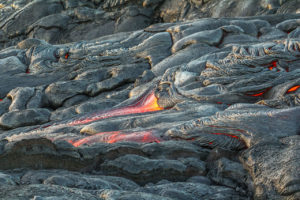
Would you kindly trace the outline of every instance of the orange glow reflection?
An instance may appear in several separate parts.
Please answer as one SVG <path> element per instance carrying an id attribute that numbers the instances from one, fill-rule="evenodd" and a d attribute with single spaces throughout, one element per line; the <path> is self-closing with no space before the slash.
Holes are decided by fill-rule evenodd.
<path id="1" fill-rule="evenodd" d="M 110 110 L 104 111 L 97 113 L 91 115 L 93 116 L 89 117 L 84 117 L 80 119 L 70 122 L 69 125 L 77 125 L 84 124 L 98 120 L 104 119 L 117 116 L 121 116 L 125 115 L 141 113 L 152 112 L 156 111 L 163 110 L 157 103 L 157 99 L 155 96 L 153 90 L 152 92 L 148 94 L 137 100 L 132 104 L 126 107 L 118 108 Z"/>

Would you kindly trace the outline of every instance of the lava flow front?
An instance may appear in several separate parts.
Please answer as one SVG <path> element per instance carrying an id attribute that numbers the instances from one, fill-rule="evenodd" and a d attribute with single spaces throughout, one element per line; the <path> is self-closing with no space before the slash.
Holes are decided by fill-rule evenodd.
<path id="1" fill-rule="evenodd" d="M 155 96 L 153 91 L 138 99 L 130 105 L 129 105 L 125 107 L 117 108 L 105 111 L 101 111 L 97 113 L 92 114 L 91 116 L 83 117 L 77 120 L 70 122 L 69 125 L 77 125 L 89 123 L 95 121 L 112 117 L 119 116 L 134 114 L 142 113 L 151 112 L 162 110 L 164 110 L 157 103 L 157 99 Z"/>
<path id="2" fill-rule="evenodd" d="M 73 146 L 78 147 L 85 144 L 90 145 L 92 144 L 101 142 L 102 143 L 113 143 L 125 141 L 147 143 L 155 142 L 159 143 L 163 140 L 159 138 L 154 135 L 152 131 L 145 131 L 133 132 L 129 133 L 120 131 L 113 131 L 111 132 L 104 132 L 100 133 L 77 140 L 75 141 L 69 140 L 67 141 L 73 145 Z"/>

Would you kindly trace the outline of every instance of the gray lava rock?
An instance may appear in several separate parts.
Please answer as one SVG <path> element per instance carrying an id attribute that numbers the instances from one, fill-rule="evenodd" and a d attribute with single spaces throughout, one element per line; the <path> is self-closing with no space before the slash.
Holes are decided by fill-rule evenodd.
<path id="1" fill-rule="evenodd" d="M 277 28 L 281 30 L 287 32 L 289 32 L 297 28 L 297 26 L 300 26 L 300 20 L 298 19 L 290 19 L 292 20 L 287 20 L 280 23 L 276 25 L 276 29 Z"/>
<path id="2" fill-rule="evenodd" d="M 155 186 L 148 186 L 140 189 L 139 191 L 146 192 L 172 198 L 172 199 L 176 199 L 189 198 L 194 200 L 199 199 L 230 199 L 234 198 L 239 199 L 248 199 L 239 195 L 237 192 L 232 189 L 220 186 L 209 186 L 205 184 L 197 183 L 175 182 L 177 183 L 172 183 L 159 185 Z"/>
<path id="3" fill-rule="evenodd" d="M 214 30 L 206 31 L 203 31 L 195 33 L 183 38 L 175 43 L 173 47 L 172 48 L 172 52 L 174 53 L 188 46 L 188 45 L 200 43 L 204 43 L 213 46 L 211 45 L 217 46 L 220 42 L 223 35 L 223 34 L 222 30 L 218 29 Z"/>
<path id="4" fill-rule="evenodd" d="M 12 185 L 16 185 L 16 184 L 15 182 L 11 176 L 6 174 L 0 173 L 0 184 L 1 186 Z"/>
<path id="5" fill-rule="evenodd" d="M 104 110 L 112 107 L 116 105 L 117 103 L 111 100 L 107 100 L 103 101 L 96 101 L 88 102 L 81 104 L 76 107 L 76 112 L 80 114 L 83 113 L 87 113 L 92 112 L 96 110 Z"/>
<path id="6" fill-rule="evenodd" d="M 7 128 L 15 128 L 25 126 L 40 124 L 48 122 L 50 117 L 50 111 L 47 109 L 26 109 L 28 110 L 16 111 L 12 111 L 8 113 L 3 114 L 0 119 L 0 126 Z"/>
<path id="7" fill-rule="evenodd" d="M 212 183 L 212 181 L 208 178 L 204 176 L 194 176 L 190 178 L 186 181 L 188 182 L 195 183 L 199 183 L 209 185 L 213 184 Z"/>
<path id="8" fill-rule="evenodd" d="M 123 191 L 115 190 L 103 190 L 99 195 L 102 199 L 107 200 L 113 199 L 118 200 L 124 199 L 129 200 L 136 200 L 140 199 L 149 200 L 172 200 L 172 198 L 164 197 L 158 195 L 146 193 L 140 192 Z"/>
<path id="9" fill-rule="evenodd" d="M 49 200 L 58 199 L 63 200 L 72 198 L 82 200 L 87 199 L 96 200 L 100 199 L 95 195 L 93 195 L 83 190 L 61 187 L 53 185 L 36 185 L 32 184 L 34 185 L 25 185 L 20 187 L 18 186 L 0 186 L 1 190 L 1 197 L 7 199 L 43 199 Z"/>
<path id="10" fill-rule="evenodd" d="M 11 100 L 8 98 L 3 99 L 0 103 L 0 115 L 4 114 L 4 113 L 8 112 L 9 108 L 9 107 L 11 104 Z"/>
<path id="11" fill-rule="evenodd" d="M 245 184 L 247 182 L 247 178 L 246 171 L 240 163 L 231 161 L 225 158 L 221 158 L 209 166 L 209 170 L 208 175 L 211 179 L 213 181 L 218 184 L 227 186 L 233 188 L 246 187 Z"/>
<path id="12" fill-rule="evenodd" d="M 187 173 L 187 166 L 181 162 L 174 160 L 164 160 L 148 159 L 144 157 L 129 154 L 118 158 L 112 161 L 109 161 L 102 164 L 101 167 L 105 172 L 112 175 L 116 175 L 128 177 L 141 183 L 145 183 L 151 181 L 157 181 L 165 178 L 178 180 L 184 177 L 183 173 Z M 134 167 L 129 163 L 136 163 Z"/>
<path id="13" fill-rule="evenodd" d="M 26 72 L 27 66 L 22 63 L 17 57 L 13 56 L 9 57 L 3 59 L 0 59 L 0 73 L 2 74 L 13 75 L 19 73 L 24 73 Z"/>
<path id="14" fill-rule="evenodd" d="M 72 81 L 68 82 L 57 82 L 48 86 L 45 91 L 46 98 L 47 98 L 50 104 L 51 105 L 55 107 L 59 107 L 64 101 L 78 94 L 84 93 L 84 90 L 85 92 L 87 86 L 87 82 L 85 81 Z"/>
<path id="15" fill-rule="evenodd" d="M 57 175 L 53 175 L 53 176 L 48 177 L 43 183 L 47 185 L 58 185 L 66 187 L 74 188 L 89 189 L 97 190 L 104 189 L 122 189 L 116 185 L 112 184 L 109 183 L 103 180 L 95 178 L 92 178 L 86 179 L 82 177 L 70 176 L 66 175 L 66 176 Z"/>
<path id="16" fill-rule="evenodd" d="M 278 198 L 278 193 L 283 196 L 293 199 L 297 199 L 299 196 L 299 178 L 300 178 L 298 169 L 299 167 L 299 148 L 297 147 L 299 144 L 299 135 L 296 135 L 284 138 L 279 141 L 267 142 L 255 145 L 247 150 L 242 154 L 242 160 L 244 164 L 245 164 L 251 175 L 255 185 L 255 198 Z M 270 185 L 275 187 L 269 187 Z"/>
<path id="17" fill-rule="evenodd" d="M 29 100 L 31 99 L 34 94 L 34 88 L 26 87 L 22 88 L 16 88 L 10 91 L 7 95 L 12 101 L 12 102 L 9 108 L 9 111 L 15 111 L 22 110 L 26 109 L 26 105 Z"/>
<path id="18" fill-rule="evenodd" d="M 1 23 L 1 26 L 3 29 L 7 34 L 8 35 L 12 37 L 24 33 L 26 29 L 26 27 L 32 24 L 41 18 L 45 16 L 59 12 L 63 9 L 62 6 L 59 1 L 55 0 L 54 1 L 50 0 L 46 0 L 48 1 L 35 1 L 28 4 L 23 8 L 16 12 L 9 18 Z"/>

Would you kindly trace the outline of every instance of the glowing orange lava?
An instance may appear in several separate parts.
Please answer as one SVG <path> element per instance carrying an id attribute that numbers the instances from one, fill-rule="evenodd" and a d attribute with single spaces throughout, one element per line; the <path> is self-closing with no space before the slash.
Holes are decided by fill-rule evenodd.
<path id="1" fill-rule="evenodd" d="M 98 113 L 92 114 L 91 117 L 84 117 L 74 121 L 70 122 L 69 125 L 76 125 L 85 124 L 94 121 L 108 118 L 117 116 L 121 116 L 125 115 L 142 113 L 151 112 L 162 110 L 163 110 L 157 103 L 157 99 L 154 94 L 154 92 L 152 92 L 148 94 L 135 101 L 134 103 L 126 107 L 118 108 L 110 110 L 104 111 L 102 111 Z"/>
<path id="2" fill-rule="evenodd" d="M 286 93 L 289 93 L 297 91 L 300 87 L 300 85 L 297 85 L 292 87 L 288 90 L 287 91 Z"/>
<path id="3" fill-rule="evenodd" d="M 76 141 L 69 140 L 67 141 L 73 145 L 73 146 L 78 147 L 85 144 L 90 145 L 92 144 L 101 142 L 102 143 L 112 143 L 128 141 L 132 142 L 147 143 L 156 142 L 158 143 L 162 141 L 161 139 L 155 136 L 154 136 L 152 131 L 144 131 L 128 133 L 123 132 L 119 131 L 113 131 L 111 132 L 104 132 L 100 133 L 90 136 L 84 138 Z"/>
<path id="4" fill-rule="evenodd" d="M 254 96 L 255 97 L 260 96 L 264 94 L 264 92 L 259 92 L 261 93 L 258 93 L 250 95 L 250 96 Z"/>
<path id="5" fill-rule="evenodd" d="M 65 55 L 65 59 L 68 59 L 69 57 L 69 53 L 66 53 Z"/>
<path id="6" fill-rule="evenodd" d="M 260 91 L 257 93 L 252 94 L 248 93 L 245 95 L 250 96 L 256 97 L 261 96 L 271 89 L 271 87 L 265 89 L 261 91 Z"/>
<path id="7" fill-rule="evenodd" d="M 271 61 L 271 66 L 268 67 L 269 70 L 272 70 L 277 67 L 277 61 L 273 61 L 272 63 Z"/>

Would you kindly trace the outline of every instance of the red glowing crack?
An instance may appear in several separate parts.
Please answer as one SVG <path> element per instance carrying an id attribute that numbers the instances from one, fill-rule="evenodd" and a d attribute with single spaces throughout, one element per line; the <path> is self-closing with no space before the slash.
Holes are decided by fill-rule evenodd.
<path id="1" fill-rule="evenodd" d="M 255 97 L 263 95 L 265 92 L 259 92 L 259 93 L 248 95 L 250 96 L 254 96 Z"/>
<path id="2" fill-rule="evenodd" d="M 216 135 L 220 135 L 232 138 L 235 140 L 237 140 L 241 142 L 243 141 L 236 135 L 227 133 L 222 133 L 216 132 L 218 133 L 206 133 L 209 134 Z M 196 138 L 191 138 L 187 140 L 193 141 L 195 141 L 198 139 Z M 214 142 L 212 141 L 208 141 L 209 146 L 210 145 L 213 145 Z M 235 129 L 238 130 L 240 129 Z"/>
<path id="3" fill-rule="evenodd" d="M 208 134 L 218 135 L 222 135 L 226 136 L 237 139 L 241 139 L 237 136 L 232 134 L 224 133 L 210 133 Z"/>
<path id="4" fill-rule="evenodd" d="M 142 113 L 151 112 L 162 110 L 164 110 L 157 103 L 157 99 L 155 96 L 153 91 L 146 95 L 141 98 L 137 100 L 132 104 L 126 107 L 123 107 L 105 111 L 103 111 L 93 114 L 89 117 L 84 117 L 74 121 L 70 122 L 69 125 L 77 125 L 89 123 L 95 121 L 112 117 L 119 116 L 134 114 Z"/>
<path id="5" fill-rule="evenodd" d="M 84 144 L 89 145 L 96 143 L 108 143 L 125 142 L 130 142 L 149 143 L 154 142 L 158 143 L 162 141 L 163 140 L 159 138 L 154 135 L 152 131 L 142 131 L 129 133 L 118 131 L 114 131 L 110 132 L 103 132 L 90 136 L 74 141 L 70 140 L 67 141 L 73 145 L 73 146 L 78 147 L 84 145 Z"/>
<path id="6" fill-rule="evenodd" d="M 246 93 L 247 97 L 248 96 L 258 97 L 261 96 L 271 89 L 271 87 L 267 88 L 261 91 L 259 91 L 256 93 Z"/>

